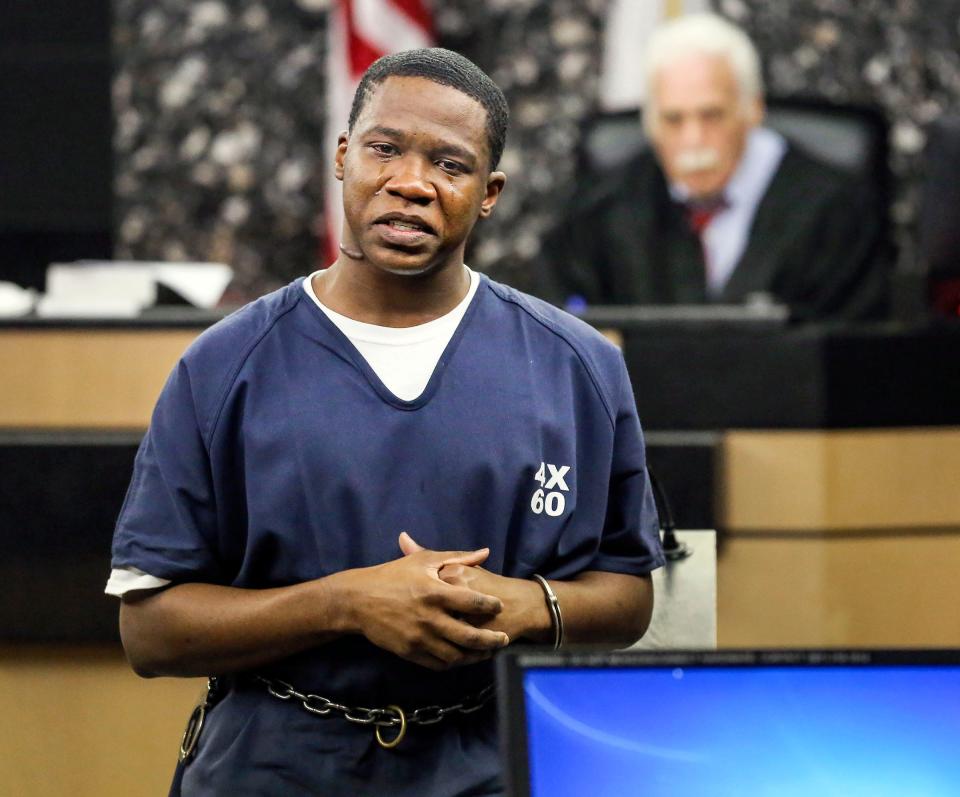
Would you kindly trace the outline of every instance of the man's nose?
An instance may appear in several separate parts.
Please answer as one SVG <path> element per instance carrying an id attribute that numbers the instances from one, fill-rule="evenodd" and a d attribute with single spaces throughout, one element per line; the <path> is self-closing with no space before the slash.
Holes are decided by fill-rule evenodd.
<path id="1" fill-rule="evenodd" d="M 685 120 L 681 132 L 681 141 L 685 147 L 697 147 L 703 144 L 704 140 L 704 128 L 702 122 L 695 117 Z"/>
<path id="2" fill-rule="evenodd" d="M 703 120 L 692 114 L 683 120 L 683 124 L 680 129 L 680 140 L 685 148 L 695 148 L 703 145 L 706 131 L 703 125 Z"/>
<path id="3" fill-rule="evenodd" d="M 435 187 L 429 178 L 428 165 L 418 158 L 403 158 L 394 163 L 394 168 L 383 188 L 390 194 L 418 204 L 426 204 L 436 199 L 436 191 Z"/>

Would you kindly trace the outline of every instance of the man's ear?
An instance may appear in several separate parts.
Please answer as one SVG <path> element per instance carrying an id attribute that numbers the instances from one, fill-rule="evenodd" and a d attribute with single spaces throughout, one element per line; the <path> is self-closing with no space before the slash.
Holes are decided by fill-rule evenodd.
<path id="1" fill-rule="evenodd" d="M 348 146 L 349 138 L 347 130 L 339 133 L 337 148 L 335 158 L 335 175 L 338 180 L 343 180 L 344 170 L 344 160 Z"/>
<path id="2" fill-rule="evenodd" d="M 481 204 L 479 217 L 485 218 L 490 215 L 504 187 L 506 181 L 506 177 L 505 173 L 498 171 L 494 171 L 487 177 L 486 193 L 485 197 Z"/>

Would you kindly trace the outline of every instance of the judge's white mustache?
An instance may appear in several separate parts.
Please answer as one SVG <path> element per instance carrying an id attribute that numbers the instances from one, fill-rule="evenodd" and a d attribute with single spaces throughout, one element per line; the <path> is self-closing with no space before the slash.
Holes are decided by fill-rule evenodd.
<path id="1" fill-rule="evenodd" d="M 698 148 L 682 151 L 677 154 L 674 160 L 675 170 L 682 175 L 705 171 L 715 168 L 720 164 L 720 154 L 715 148 Z"/>

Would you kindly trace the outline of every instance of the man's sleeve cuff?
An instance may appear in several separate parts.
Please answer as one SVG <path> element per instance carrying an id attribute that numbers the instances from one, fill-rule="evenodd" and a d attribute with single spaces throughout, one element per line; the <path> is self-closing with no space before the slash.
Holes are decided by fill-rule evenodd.
<path id="1" fill-rule="evenodd" d="M 106 594 L 121 597 L 127 592 L 137 590 L 145 590 L 161 588 L 171 584 L 170 580 L 156 577 L 146 573 L 134 567 L 113 568 L 104 590 Z"/>

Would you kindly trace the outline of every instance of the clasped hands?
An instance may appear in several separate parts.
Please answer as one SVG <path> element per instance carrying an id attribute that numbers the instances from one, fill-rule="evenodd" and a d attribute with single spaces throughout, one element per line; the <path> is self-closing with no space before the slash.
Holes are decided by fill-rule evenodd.
<path id="1" fill-rule="evenodd" d="M 540 588 L 535 582 L 501 576 L 480 567 L 489 555 L 489 549 L 466 552 L 441 552 L 425 549 L 404 532 L 398 537 L 402 558 L 363 570 L 368 576 L 356 591 L 357 630 L 373 643 L 406 659 L 436 671 L 483 661 L 511 641 L 549 626 L 549 619 Z"/>

